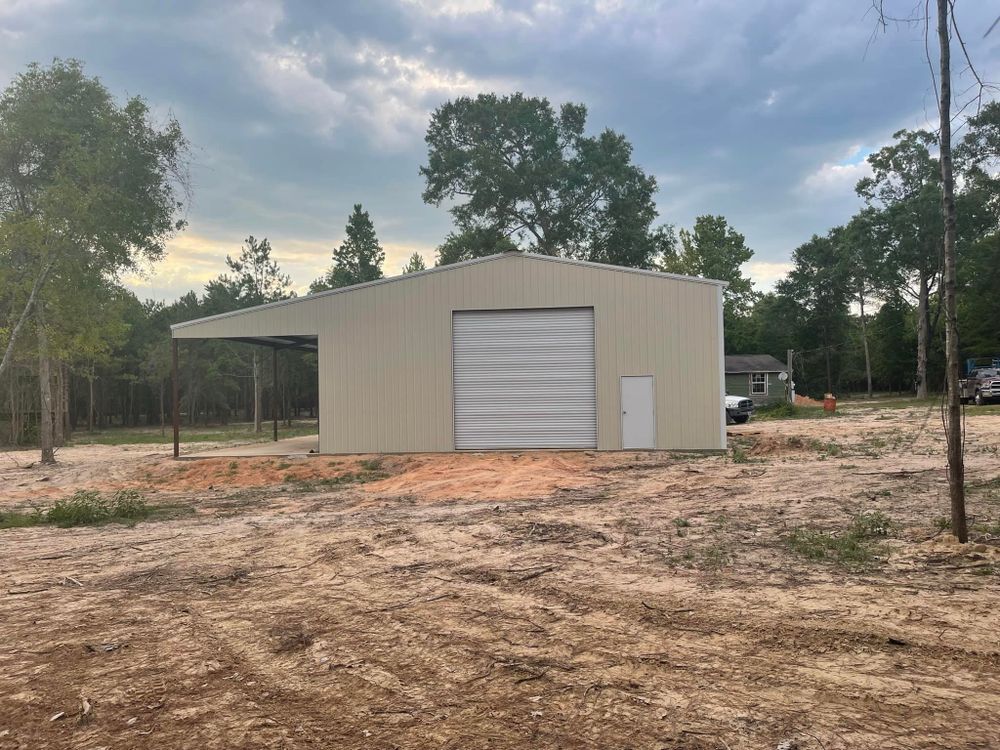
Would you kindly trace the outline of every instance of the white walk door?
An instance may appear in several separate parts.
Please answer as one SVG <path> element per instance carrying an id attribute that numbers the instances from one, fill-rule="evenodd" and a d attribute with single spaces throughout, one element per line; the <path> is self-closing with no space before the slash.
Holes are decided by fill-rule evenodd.
<path id="1" fill-rule="evenodd" d="M 597 448 L 594 308 L 560 308 L 552 309 L 473 311 L 456 311 L 453 316 L 454 425 L 456 449 Z"/>
<path id="2" fill-rule="evenodd" d="M 622 432 L 622 449 L 652 449 L 656 447 L 656 437 L 653 376 L 622 376 L 621 381 Z"/>

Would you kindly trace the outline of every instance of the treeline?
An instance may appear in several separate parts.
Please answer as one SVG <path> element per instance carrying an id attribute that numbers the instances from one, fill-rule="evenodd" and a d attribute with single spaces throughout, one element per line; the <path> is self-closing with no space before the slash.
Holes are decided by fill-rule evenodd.
<path id="1" fill-rule="evenodd" d="M 866 205 L 850 221 L 810 240 L 792 251 L 793 268 L 772 293 L 757 300 L 750 314 L 733 323 L 727 334 L 727 348 L 734 353 L 761 352 L 784 358 L 786 349 L 795 349 L 799 392 L 911 392 L 921 397 L 945 389 L 942 296 L 943 248 L 942 187 L 934 133 L 902 130 L 895 134 L 893 143 L 867 157 L 873 174 L 859 181 L 856 190 Z M 962 359 L 1000 356 L 1000 294 L 1000 182 L 997 178 L 997 163 L 1000 156 L 1000 105 L 994 101 L 966 121 L 966 134 L 954 152 L 957 186 L 958 328 Z"/>
<path id="2" fill-rule="evenodd" d="M 943 383 L 941 284 L 943 235 L 940 179 L 933 133 L 900 131 L 890 145 L 867 157 L 873 173 L 856 186 L 865 207 L 845 225 L 813 237 L 792 252 L 792 269 L 770 294 L 761 294 L 743 271 L 754 252 L 723 216 L 702 215 L 688 229 L 657 222 L 656 180 L 634 163 L 628 139 L 610 129 L 588 136 L 586 107 L 570 103 L 556 109 L 545 98 L 485 95 L 448 102 L 433 113 L 427 134 L 424 201 L 448 206 L 455 226 L 436 250 L 436 265 L 517 249 L 625 266 L 703 276 L 727 281 L 724 310 L 728 353 L 769 353 L 784 361 L 786 349 L 796 350 L 795 375 L 799 393 L 895 391 L 925 395 Z M 0 441 L 41 444 L 43 460 L 75 429 L 124 425 L 162 425 L 170 413 L 169 326 L 175 323 L 292 297 L 291 279 L 277 265 L 268 239 L 247 238 L 236 257 L 226 257 L 226 273 L 169 304 L 138 301 L 120 279 L 163 258 L 167 240 L 185 226 L 188 145 L 176 120 L 157 126 L 138 97 L 119 105 L 97 79 L 85 76 L 81 63 L 57 61 L 48 67 L 31 66 L 0 95 L 0 394 Z M 990 104 L 966 122 L 966 136 L 955 153 L 959 177 L 959 326 L 964 357 L 1000 354 L 998 334 L 1000 274 L 1000 184 L 995 176 L 1000 144 L 1000 105 Z M 317 412 L 317 363 L 315 354 L 282 351 L 277 388 L 272 381 L 270 351 L 238 342 L 185 342 L 181 365 L 181 409 L 187 422 L 269 419 L 273 401 L 282 420 Z M 327 272 L 310 284 L 310 293 L 382 278 L 386 258 L 369 213 L 356 204 Z M 423 271 L 424 259 L 415 253 L 402 271 Z"/>

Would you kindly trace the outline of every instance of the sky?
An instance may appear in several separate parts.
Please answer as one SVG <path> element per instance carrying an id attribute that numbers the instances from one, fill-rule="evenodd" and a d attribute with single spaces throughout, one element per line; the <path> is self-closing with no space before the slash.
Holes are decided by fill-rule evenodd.
<path id="1" fill-rule="evenodd" d="M 891 141 L 895 130 L 924 127 L 937 115 L 921 25 L 892 24 L 877 34 L 871 0 L 590 0 L 584 3 L 549 0 L 258 0 L 155 3 L 135 0 L 0 0 L 0 81 L 8 82 L 31 61 L 46 63 L 56 57 L 80 59 L 118 97 L 142 95 L 158 119 L 176 116 L 192 145 L 192 197 L 186 230 L 171 240 L 165 260 L 126 281 L 139 297 L 170 300 L 218 275 L 246 236 L 269 237 L 275 256 L 300 292 L 328 266 L 353 204 L 361 202 L 370 212 L 387 255 L 385 273 L 394 276 L 414 251 L 430 264 L 452 221 L 445 208 L 422 203 L 419 167 L 426 162 L 425 132 L 431 111 L 450 99 L 486 92 L 526 94 L 586 104 L 590 133 L 611 127 L 631 140 L 635 162 L 657 178 L 659 221 L 689 228 L 701 214 L 724 214 L 756 253 L 745 270 L 765 291 L 788 269 L 793 248 L 849 218 L 861 205 L 852 188 L 868 169 L 865 156 Z M 987 79 L 1000 80 L 1000 33 L 983 36 L 1000 11 L 1000 2 L 957 0 L 956 19 L 977 68 Z M 903 18 L 924 9 L 918 0 L 886 0 L 886 11 Z M 967 72 L 955 84 L 960 93 L 972 82 Z"/>

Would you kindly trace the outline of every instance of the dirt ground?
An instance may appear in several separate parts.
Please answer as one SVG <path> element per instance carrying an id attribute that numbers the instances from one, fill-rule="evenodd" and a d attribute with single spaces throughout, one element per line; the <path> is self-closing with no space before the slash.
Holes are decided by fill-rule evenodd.
<path id="1" fill-rule="evenodd" d="M 147 446 L 64 449 L 54 470 L 25 465 L 29 454 L 0 454 L 0 508 L 44 506 L 76 489 L 141 488 L 150 503 L 184 509 L 170 520 L 72 529 L 46 527 L 0 530 L 0 749 L 85 748 L 817 748 L 989 748 L 1000 744 L 1000 416 L 968 414 L 969 507 L 976 544 L 959 547 L 940 526 L 948 511 L 939 413 L 915 409 L 856 409 L 836 418 L 752 423 L 730 429 L 734 450 L 727 457 L 648 453 L 554 453 L 172 460 Z M 877 510 L 893 523 L 873 560 L 859 568 L 803 557 L 787 541 L 795 528 L 806 527 L 842 534 L 857 515 Z"/>

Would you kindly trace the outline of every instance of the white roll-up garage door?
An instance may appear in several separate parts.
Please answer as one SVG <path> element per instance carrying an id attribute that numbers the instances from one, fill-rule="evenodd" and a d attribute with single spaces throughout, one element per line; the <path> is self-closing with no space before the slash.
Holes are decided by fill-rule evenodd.
<path id="1" fill-rule="evenodd" d="M 457 449 L 552 448 L 595 448 L 597 444 L 594 312 L 590 307 L 528 310 L 456 311 L 453 315 L 453 349 L 455 442 Z"/>

